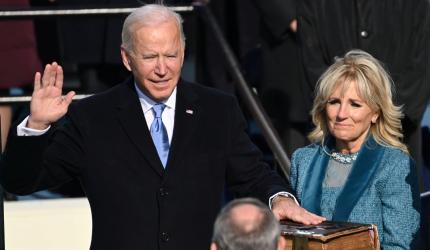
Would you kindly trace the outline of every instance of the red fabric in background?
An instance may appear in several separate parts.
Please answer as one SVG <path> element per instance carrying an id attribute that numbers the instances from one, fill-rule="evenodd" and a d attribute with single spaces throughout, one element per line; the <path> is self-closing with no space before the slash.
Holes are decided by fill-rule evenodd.
<path id="1" fill-rule="evenodd" d="M 35 72 L 41 70 L 41 63 L 38 56 L 33 22 L 30 20 L 0 20 L 0 89 L 6 89 L 12 87 L 18 87 L 30 84 L 32 84 Z M 15 8 L 27 8 L 30 6 L 28 0 L 0 0 L 0 9 L 5 10 L 9 10 Z"/>

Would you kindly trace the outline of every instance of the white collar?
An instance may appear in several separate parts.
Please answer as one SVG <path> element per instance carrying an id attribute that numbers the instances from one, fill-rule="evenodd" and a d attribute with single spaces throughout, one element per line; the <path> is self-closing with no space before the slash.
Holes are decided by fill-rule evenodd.
<path id="1" fill-rule="evenodd" d="M 150 110 L 152 109 L 152 107 L 158 102 L 156 102 L 149 97 L 143 92 L 140 89 L 135 82 L 135 88 L 136 90 L 143 109 L 144 114 L 145 113 Z M 166 106 L 168 108 L 175 110 L 176 102 L 176 100 L 177 86 L 176 86 L 167 100 L 162 101 Z"/>

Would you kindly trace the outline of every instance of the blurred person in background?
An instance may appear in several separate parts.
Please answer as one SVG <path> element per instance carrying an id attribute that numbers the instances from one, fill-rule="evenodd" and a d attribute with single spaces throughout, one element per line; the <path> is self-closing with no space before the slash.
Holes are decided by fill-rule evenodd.
<path id="1" fill-rule="evenodd" d="M 312 95 L 312 90 L 305 84 L 301 78 L 301 68 L 299 54 L 299 47 L 297 39 L 296 0 L 290 0 L 280 1 L 276 0 L 252 0 L 260 15 L 261 23 L 260 32 L 261 64 L 261 76 L 259 92 L 263 106 L 269 115 L 289 156 L 298 148 L 304 146 L 309 143 L 306 137 L 310 130 L 311 126 L 311 122 L 309 114 L 311 107 L 311 103 L 308 97 Z"/>

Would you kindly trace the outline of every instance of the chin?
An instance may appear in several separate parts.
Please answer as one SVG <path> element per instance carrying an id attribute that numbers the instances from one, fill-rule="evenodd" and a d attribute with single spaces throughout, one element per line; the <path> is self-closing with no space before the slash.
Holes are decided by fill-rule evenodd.
<path id="1" fill-rule="evenodd" d="M 347 141 L 351 141 L 352 139 L 353 138 L 349 135 L 341 134 L 332 134 L 334 138 L 336 138 L 338 140 Z"/>
<path id="2" fill-rule="evenodd" d="M 171 94 L 171 92 L 167 91 L 162 92 L 164 93 L 159 93 L 153 94 L 151 95 L 153 100 L 158 101 L 163 101 L 169 98 Z"/>

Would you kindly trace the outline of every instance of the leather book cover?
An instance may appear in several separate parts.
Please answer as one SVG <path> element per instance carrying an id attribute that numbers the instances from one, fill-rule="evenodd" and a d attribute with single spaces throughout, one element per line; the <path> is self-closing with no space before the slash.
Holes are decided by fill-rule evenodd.
<path id="1" fill-rule="evenodd" d="M 317 225 L 305 225 L 289 221 L 281 221 L 281 233 L 287 240 L 287 249 L 340 249 L 344 250 L 349 249 L 365 249 L 374 250 L 380 248 L 378 235 L 376 226 L 369 224 L 364 224 L 344 222 L 327 221 Z"/>
<path id="2" fill-rule="evenodd" d="M 281 221 L 281 231 L 282 235 L 289 235 L 305 237 L 318 238 L 326 238 L 332 235 L 338 235 L 344 232 L 358 232 L 368 230 L 372 230 L 372 225 L 368 224 L 363 224 L 346 222 L 342 222 L 326 221 L 320 224 L 316 225 L 304 225 L 302 224 L 283 220 L 285 221 Z"/>

